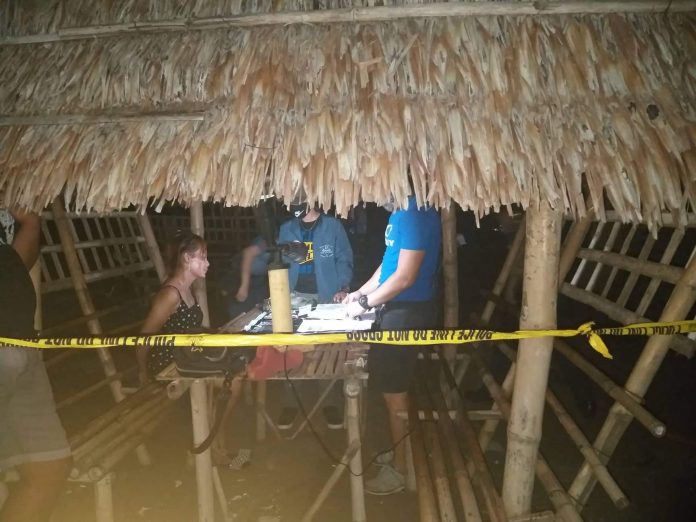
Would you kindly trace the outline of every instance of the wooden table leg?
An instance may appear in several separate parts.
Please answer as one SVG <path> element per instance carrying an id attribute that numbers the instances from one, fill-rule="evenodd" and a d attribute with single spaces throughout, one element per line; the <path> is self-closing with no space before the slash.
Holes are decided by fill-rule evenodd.
<path id="1" fill-rule="evenodd" d="M 256 441 L 262 441 L 266 439 L 266 399 L 267 383 L 264 381 L 260 381 L 256 383 Z"/>
<path id="2" fill-rule="evenodd" d="M 362 456 L 360 446 L 360 425 L 359 405 L 361 390 L 360 382 L 354 378 L 347 378 L 344 383 L 344 390 L 346 405 L 347 435 L 349 447 L 357 443 L 358 448 L 350 460 L 352 509 L 352 522 L 365 522 L 366 518 L 365 501 L 364 496 Z"/>
<path id="3" fill-rule="evenodd" d="M 198 522 L 214 522 L 213 472 L 210 448 L 204 452 L 195 455 L 197 489 L 198 509 Z M 193 428 L 193 441 L 196 446 L 203 442 L 208 437 L 210 428 L 209 421 L 209 414 L 207 397 L 208 393 L 207 385 L 204 380 L 196 379 L 191 384 L 190 390 Z"/>

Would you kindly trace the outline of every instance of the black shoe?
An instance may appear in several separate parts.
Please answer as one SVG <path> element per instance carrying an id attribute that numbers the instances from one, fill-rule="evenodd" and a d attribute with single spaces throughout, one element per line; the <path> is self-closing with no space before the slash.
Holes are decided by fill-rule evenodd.
<path id="1" fill-rule="evenodd" d="M 297 415 L 297 409 L 292 407 L 284 407 L 281 411 L 276 424 L 278 429 L 283 430 L 289 430 L 292 426 Z"/>
<path id="2" fill-rule="evenodd" d="M 334 430 L 342 429 L 344 427 L 343 416 L 339 411 L 336 406 L 325 406 L 323 409 L 323 414 L 328 428 Z"/>

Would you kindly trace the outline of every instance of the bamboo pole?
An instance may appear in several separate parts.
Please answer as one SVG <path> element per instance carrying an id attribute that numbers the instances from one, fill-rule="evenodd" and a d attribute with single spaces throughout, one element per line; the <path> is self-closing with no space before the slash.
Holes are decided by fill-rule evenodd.
<path id="1" fill-rule="evenodd" d="M 549 387 L 546 393 L 546 400 L 562 426 L 592 469 L 595 475 L 614 504 L 617 508 L 622 509 L 626 508 L 629 502 L 625 495 L 599 458 L 589 441 L 562 404 Z M 511 361 L 515 361 L 515 355 L 514 350 L 502 342 L 497 344 L 501 350 Z"/>
<path id="2" fill-rule="evenodd" d="M 308 510 L 302 518 L 302 522 L 311 522 L 318 511 L 348 466 L 348 464 L 360 447 L 359 441 L 354 441 L 348 448 L 341 458 L 339 463 L 334 469 L 332 473 L 320 492 Z"/>
<path id="3" fill-rule="evenodd" d="M 22 45 L 143 34 L 166 32 L 185 32 L 242 27 L 301 24 L 356 23 L 386 21 L 415 18 L 491 16 L 568 15 L 624 13 L 637 13 L 690 12 L 696 10 L 696 3 L 692 0 L 617 0 L 606 2 L 599 0 L 578 1 L 552 1 L 541 3 L 530 1 L 501 1 L 463 2 L 371 7 L 361 7 L 307 11 L 288 11 L 272 13 L 257 13 L 245 15 L 130 22 L 96 26 L 74 27 L 63 28 L 53 33 L 18 36 L 8 36 L 0 39 L 0 45 Z"/>
<path id="4" fill-rule="evenodd" d="M 149 257 L 153 264 L 160 281 L 161 283 L 166 279 L 167 274 L 160 250 L 157 242 L 148 216 L 144 208 L 143 212 L 138 214 L 137 217 L 145 242 Z"/>
<path id="5" fill-rule="evenodd" d="M 571 227 L 565 238 L 559 260 L 559 275 L 558 279 L 560 284 L 564 281 L 574 261 L 588 231 L 593 221 L 593 211 L 589 211 L 586 216 L 572 223 Z"/>
<path id="6" fill-rule="evenodd" d="M 643 397 L 655 376 L 669 348 L 670 336 L 654 335 L 648 340 L 625 385 L 627 392 L 638 397 Z M 696 257 L 692 257 L 681 279 L 676 285 L 660 317 L 660 321 L 670 321 L 683 319 L 690 310 L 696 300 Z M 606 463 L 615 450 L 618 443 L 633 417 L 621 404 L 615 403 L 612 408 L 594 443 L 594 447 L 600 455 L 602 461 Z M 596 483 L 596 479 L 592 473 L 589 465 L 585 462 L 575 478 L 568 492 L 582 505 L 585 505 Z"/>
<path id="7" fill-rule="evenodd" d="M 207 296 L 206 282 L 202 279 L 197 279 L 193 284 L 193 292 L 200 307 L 203 313 L 203 326 L 210 327 L 210 320 Z M 191 220 L 191 229 L 193 233 L 198 235 L 203 238 L 205 237 L 203 211 L 202 201 L 192 203 L 190 210 Z"/>
<path id="8" fill-rule="evenodd" d="M 118 112 L 99 114 L 66 114 L 20 115 L 14 116 L 0 115 L 0 127 L 29 126 L 74 125 L 96 125 L 118 123 L 154 123 L 188 121 L 205 121 L 205 111 L 179 112 L 146 112 Z"/>
<path id="9" fill-rule="evenodd" d="M 493 298 L 488 299 L 481 316 L 481 322 L 484 327 L 489 324 L 495 310 L 496 304 L 495 298 L 500 298 L 511 274 L 519 254 L 524 244 L 525 230 L 525 219 L 523 218 L 520 223 L 507 254 L 506 258 L 491 291 Z"/>
<path id="10" fill-rule="evenodd" d="M 358 448 L 354 455 L 350 458 L 349 465 L 351 473 L 350 479 L 351 491 L 352 522 L 366 522 L 366 512 L 364 495 L 363 470 L 361 447 L 359 400 L 361 393 L 361 383 L 353 375 L 345 379 L 344 388 L 346 415 L 346 431 L 348 446 L 358 443 Z"/>
<path id="11" fill-rule="evenodd" d="M 540 480 L 557 512 L 563 522 L 583 522 L 574 505 L 572 499 L 564 489 L 542 455 L 537 451 L 533 465 L 533 471 Z M 506 420 L 509 422 L 513 412 L 510 404 L 501 388 L 487 369 L 478 354 L 474 354 L 473 358 L 478 368 L 482 379 Z M 530 516 L 531 512 L 524 515 L 517 515 L 516 517 Z"/>
<path id="12" fill-rule="evenodd" d="M 56 403 L 56 408 L 57 410 L 67 406 L 73 404 L 81 399 L 111 383 L 114 380 L 120 380 L 124 375 L 121 371 L 112 376 L 104 378 L 82 390 Z"/>
<path id="13" fill-rule="evenodd" d="M 30 275 L 36 296 L 36 304 L 34 316 L 34 329 L 39 333 L 42 329 L 42 302 L 41 279 L 41 259 L 39 257 L 30 271 Z"/>
<path id="14" fill-rule="evenodd" d="M 152 396 L 162 392 L 161 388 L 158 383 L 153 382 L 147 385 L 134 394 L 128 397 L 111 408 L 105 413 L 88 423 L 86 427 L 79 432 L 69 438 L 70 446 L 74 448 L 80 445 L 86 440 L 90 438 L 101 430 L 105 426 L 111 423 L 130 409 L 135 407 L 142 402 L 152 399 Z"/>
<path id="15" fill-rule="evenodd" d="M 439 395 L 433 398 L 432 394 L 429 394 L 431 405 L 436 411 L 437 415 L 437 421 L 442 433 L 452 466 L 459 496 L 461 510 L 464 515 L 465 522 L 481 522 L 482 519 L 478 504 L 471 479 L 466 469 L 466 465 L 458 444 L 454 425 L 445 407 L 444 401 Z"/>
<path id="16" fill-rule="evenodd" d="M 409 426 L 410 432 L 409 436 L 414 466 L 418 497 L 419 515 L 420 522 L 439 522 L 437 506 L 430 476 L 427 458 L 425 451 L 424 440 L 421 423 L 418 419 L 415 405 L 412 400 L 409 407 Z"/>
<path id="17" fill-rule="evenodd" d="M 88 476 L 92 477 L 93 480 L 107 473 L 119 462 L 137 446 L 144 444 L 145 440 L 164 419 L 170 412 L 167 408 L 158 412 L 158 415 L 151 418 L 135 433 L 120 446 L 106 456 L 88 471 Z"/>
<path id="18" fill-rule="evenodd" d="M 530 514 L 534 477 L 534 468 L 541 436 L 545 394 L 553 345 L 553 338 L 520 339 L 519 346 L 510 420 L 508 424 L 508 440 L 503 485 L 503 499 L 508 517 Z M 554 329 L 556 325 L 556 308 L 558 279 L 560 236 L 562 219 L 561 212 L 552 210 L 547 203 L 542 203 L 538 208 L 530 207 L 527 212 L 523 302 L 519 329 Z"/>
<path id="19" fill-rule="evenodd" d="M 638 228 L 634 223 L 627 232 L 625 237 L 623 239 L 622 245 L 619 251 L 619 255 L 625 255 L 627 252 Z M 600 294 L 602 297 L 606 297 L 608 293 L 611 288 L 616 276 L 618 272 L 618 268 L 614 267 L 611 270 L 609 275 Z"/>
<path id="20" fill-rule="evenodd" d="M 560 293 L 576 301 L 589 306 L 622 324 L 626 324 L 646 322 L 652 322 L 651 320 L 634 312 L 626 309 L 614 302 L 585 290 L 564 283 L 560 289 Z M 683 336 L 674 336 L 670 343 L 670 348 L 690 358 L 694 353 L 696 342 L 693 340 Z"/>
<path id="21" fill-rule="evenodd" d="M 442 262 L 444 282 L 444 328 L 454 328 L 459 325 L 459 309 L 458 258 L 456 236 L 456 210 L 452 202 L 450 207 L 441 211 L 442 235 L 442 251 L 443 255 Z M 444 358 L 452 368 L 455 363 L 457 349 L 456 345 L 443 345 Z"/>
<path id="22" fill-rule="evenodd" d="M 94 483 L 95 491 L 95 500 L 96 522 L 114 522 L 113 509 L 112 484 L 113 480 L 113 474 L 109 474 Z"/>
<path id="23" fill-rule="evenodd" d="M 621 224 L 617 222 L 612 224 L 609 236 L 606 242 L 601 249 L 605 252 L 611 252 L 617 237 L 619 231 L 621 227 Z M 597 262 L 595 267 L 585 288 L 589 291 L 592 291 L 595 285 L 604 265 L 602 262 Z"/>
<path id="24" fill-rule="evenodd" d="M 616 253 L 600 251 L 588 249 L 581 249 L 576 256 L 581 259 L 612 266 L 636 274 L 645 276 L 674 284 L 678 282 L 683 271 L 684 270 L 678 267 L 645 260 L 640 260 Z M 592 291 L 591 287 L 586 289 Z"/>
<path id="25" fill-rule="evenodd" d="M 666 428 L 665 424 L 655 417 L 638 403 L 640 398 L 629 393 L 615 383 L 592 364 L 581 356 L 568 344 L 562 340 L 556 339 L 554 343 L 556 350 L 566 357 L 570 362 L 584 373 L 620 405 L 630 412 L 633 417 L 647 429 L 653 436 L 658 437 L 664 436 L 666 432 Z"/>
<path id="26" fill-rule="evenodd" d="M 77 297 L 83 314 L 90 315 L 95 313 L 95 309 L 84 275 L 76 250 L 74 238 L 71 233 L 62 197 L 58 197 L 52 204 L 53 216 L 58 230 L 63 251 Z M 109 377 L 116 374 L 115 365 L 108 350 L 100 347 L 97 352 L 102 363 L 105 375 Z M 111 392 L 116 402 L 122 401 L 124 397 L 120 381 L 116 380 L 110 383 Z M 97 318 L 87 321 L 88 332 L 93 335 L 100 335 L 103 331 Z"/>
<path id="27" fill-rule="evenodd" d="M 430 459 L 433 483 L 436 495 L 440 516 L 441 522 L 455 522 L 457 518 L 449 482 L 448 475 L 436 425 L 431 411 L 425 411 L 426 415 L 425 422 L 421 424 L 423 431 L 423 436 L 426 452 Z M 428 394 L 426 386 L 417 382 L 416 384 L 417 392 L 411 396 L 413 401 L 417 403 L 417 408 L 424 408 L 427 406 L 420 401 L 424 396 L 428 396 L 428 400 L 432 403 L 432 399 Z M 444 414 L 442 418 L 450 416 Z"/>
<path id="28" fill-rule="evenodd" d="M 684 229 L 673 229 L 671 238 L 660 259 L 659 263 L 663 265 L 670 265 L 673 257 L 677 249 L 680 245 L 684 237 L 685 231 Z M 660 280 L 651 280 L 636 310 L 636 314 L 643 315 L 648 308 L 660 285 Z"/>
<path id="29" fill-rule="evenodd" d="M 198 522 L 214 522 L 214 507 L 213 484 L 211 451 L 209 447 L 206 451 L 195 455 L 195 465 L 197 489 Z M 200 379 L 196 379 L 191 383 L 190 395 L 192 414 L 193 436 L 193 443 L 197 446 L 206 440 L 210 432 L 207 398 L 208 390 L 206 382 Z"/>

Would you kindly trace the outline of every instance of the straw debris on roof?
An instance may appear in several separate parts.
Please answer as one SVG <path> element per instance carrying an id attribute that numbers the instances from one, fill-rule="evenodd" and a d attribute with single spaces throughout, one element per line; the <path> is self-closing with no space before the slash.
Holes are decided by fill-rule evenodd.
<path id="1" fill-rule="evenodd" d="M 8 199 L 37 209 L 52 200 L 65 187 L 78 206 L 102 210 L 166 199 L 214 199 L 233 205 L 252 205 L 269 189 L 288 199 L 302 188 L 309 198 L 327 206 L 333 200 L 341 214 L 360 200 L 383 202 L 392 195 L 404 202 L 407 166 L 415 176 L 419 200 L 449 206 L 450 199 L 480 214 L 513 202 L 526 206 L 542 200 L 576 215 L 584 215 L 583 179 L 600 214 L 606 198 L 625 219 L 655 222 L 665 209 L 681 216 L 693 202 L 696 171 L 696 14 L 579 16 L 444 18 L 358 24 L 299 25 L 136 35 L 32 45 L 0 45 L 0 188 Z M 70 17 L 65 9 L 35 23 L 24 19 L 16 24 L 29 32 L 82 23 L 89 2 L 65 2 L 80 7 Z M 111 10 L 96 11 L 89 23 L 134 19 L 135 2 L 113 3 Z M 162 111 L 181 115 L 181 120 L 129 121 L 118 115 Z M 60 116 L 99 115 L 102 123 L 60 124 Z M 156 13 L 151 1 L 138 16 L 167 16 L 178 11 L 173 1 Z M 185 120 L 192 111 L 204 111 L 204 121 Z M 34 116 L 33 125 L 14 124 L 20 116 Z M 270 2 L 258 2 L 257 11 L 271 10 Z M 200 15 L 225 14 L 211 7 Z M 4 34 L 21 34 L 5 27 Z"/>

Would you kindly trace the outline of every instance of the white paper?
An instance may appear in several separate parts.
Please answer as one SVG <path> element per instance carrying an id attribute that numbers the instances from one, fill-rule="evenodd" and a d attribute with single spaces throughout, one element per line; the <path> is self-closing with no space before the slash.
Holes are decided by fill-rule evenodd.
<path id="1" fill-rule="evenodd" d="M 369 330 L 372 325 L 372 321 L 349 319 L 345 317 L 341 319 L 304 319 L 296 331 L 299 333 L 338 332 L 361 330 Z"/>

